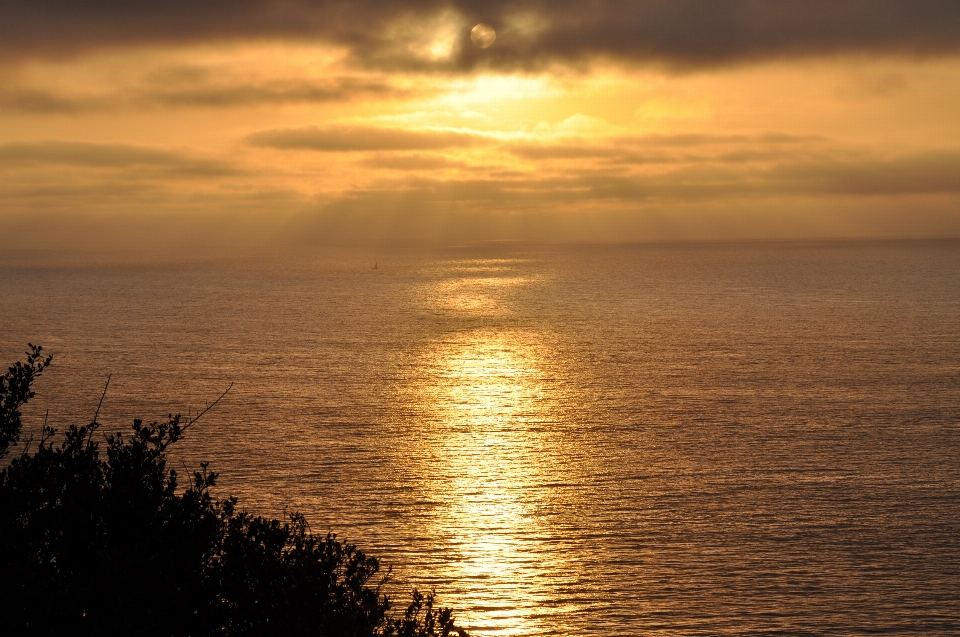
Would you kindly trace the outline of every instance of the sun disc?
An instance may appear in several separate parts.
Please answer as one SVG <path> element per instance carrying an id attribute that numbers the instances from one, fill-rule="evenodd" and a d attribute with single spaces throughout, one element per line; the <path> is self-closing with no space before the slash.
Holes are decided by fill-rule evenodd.
<path id="1" fill-rule="evenodd" d="M 473 44 L 479 48 L 484 49 L 488 48 L 493 44 L 496 39 L 496 32 L 492 26 L 484 23 L 479 23 L 471 29 L 470 37 Z"/>

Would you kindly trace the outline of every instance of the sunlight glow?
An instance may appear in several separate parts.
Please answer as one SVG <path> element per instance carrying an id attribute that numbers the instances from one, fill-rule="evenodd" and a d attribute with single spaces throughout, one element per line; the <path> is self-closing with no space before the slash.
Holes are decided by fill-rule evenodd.
<path id="1" fill-rule="evenodd" d="M 471 79 L 447 82 L 445 95 L 436 100 L 440 103 L 451 106 L 460 110 L 469 110 L 472 106 L 501 101 L 541 99 L 551 97 L 556 97 L 561 93 L 550 85 L 547 78 L 504 75 L 482 75 Z"/>
<path id="2" fill-rule="evenodd" d="M 395 47 L 414 57 L 429 61 L 442 61 L 453 57 L 458 51 L 462 32 L 466 23 L 462 15 L 455 11 L 445 10 L 427 19 L 412 15 L 400 19 L 391 25 L 387 33 L 388 40 L 392 40 Z"/>

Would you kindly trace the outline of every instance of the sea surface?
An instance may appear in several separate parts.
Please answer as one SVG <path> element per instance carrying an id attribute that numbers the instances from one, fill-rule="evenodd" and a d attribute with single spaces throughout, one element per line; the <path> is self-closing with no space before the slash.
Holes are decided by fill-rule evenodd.
<path id="1" fill-rule="evenodd" d="M 232 384 L 232 389 L 173 449 L 173 467 L 192 470 L 203 460 L 221 474 L 220 493 L 237 495 L 246 509 L 272 517 L 302 510 L 317 533 L 330 530 L 381 559 L 400 603 L 412 585 L 435 590 L 472 635 L 960 635 L 960 241 L 594 246 L 490 244 L 433 249 L 336 249 L 274 253 L 130 255 L 6 252 L 0 256 L 0 354 L 7 365 L 32 341 L 56 355 L 27 414 L 29 427 L 89 422 L 111 373 L 99 420 L 110 430 L 126 429 L 133 418 L 162 419 L 169 413 L 196 414 Z"/>

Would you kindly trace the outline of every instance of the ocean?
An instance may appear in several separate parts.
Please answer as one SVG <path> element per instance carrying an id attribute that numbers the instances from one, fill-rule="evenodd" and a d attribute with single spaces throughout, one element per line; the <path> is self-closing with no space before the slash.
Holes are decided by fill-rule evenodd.
<path id="1" fill-rule="evenodd" d="M 392 570 L 388 588 L 401 604 L 411 586 L 434 590 L 472 635 L 776 635 L 960 634 L 960 241 L 636 245 L 542 245 L 495 243 L 432 249 L 370 248 L 164 254 L 82 254 L 10 252 L 0 255 L 0 362 L 11 364 L 32 341 L 56 356 L 26 414 L 28 427 L 89 422 L 111 374 L 99 419 L 107 430 L 124 430 L 135 416 L 154 421 L 171 413 L 196 414 L 232 385 L 225 397 L 172 448 L 173 467 L 191 471 L 204 460 L 221 475 L 218 491 L 239 496 L 242 508 L 271 517 L 301 510 L 314 530 L 356 543 Z"/>

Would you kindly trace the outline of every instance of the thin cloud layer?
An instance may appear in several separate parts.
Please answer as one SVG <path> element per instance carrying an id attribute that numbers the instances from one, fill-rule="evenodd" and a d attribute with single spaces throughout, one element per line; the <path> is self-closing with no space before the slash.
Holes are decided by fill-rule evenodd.
<path id="1" fill-rule="evenodd" d="M 150 109 L 202 107 L 219 108 L 270 106 L 297 104 L 343 103 L 361 99 L 392 99 L 399 100 L 422 94 L 392 86 L 388 83 L 350 78 L 336 78 L 323 82 L 279 80 L 270 82 L 197 81 L 192 83 L 160 82 L 151 86 L 124 87 L 110 92 L 95 93 L 11 85 L 0 86 L 0 111 L 39 114 L 79 114 L 101 111 L 115 111 L 125 109 Z"/>
<path id="2" fill-rule="evenodd" d="M 452 131 L 423 131 L 362 126 L 329 125 L 261 131 L 250 135 L 245 140 L 252 146 L 290 150 L 307 150 L 337 152 L 419 150 L 468 147 L 486 141 L 481 135 Z"/>
<path id="3" fill-rule="evenodd" d="M 0 168 L 23 168 L 38 164 L 55 164 L 88 169 L 112 169 L 153 168 L 196 178 L 238 174 L 238 170 L 221 161 L 199 158 L 167 150 L 126 144 L 107 144 L 50 140 L 36 142 L 16 142 L 0 144 Z"/>
<path id="4" fill-rule="evenodd" d="M 565 205 L 617 201 L 624 203 L 694 201 L 718 201 L 741 198 L 802 196 L 806 197 L 853 196 L 859 197 L 960 194 L 960 152 L 941 151 L 890 157 L 863 157 L 856 161 L 825 157 L 818 161 L 797 161 L 785 157 L 768 167 L 744 166 L 736 162 L 708 162 L 686 165 L 661 172 L 621 175 L 589 168 L 561 175 L 542 177 L 521 176 L 510 178 L 434 179 L 428 177 L 400 182 L 384 181 L 366 189 L 345 193 L 345 199 L 368 199 L 375 196 L 398 196 L 422 202 L 433 202 L 477 208 L 495 204 L 506 210 L 537 208 L 549 209 Z"/>
<path id="5" fill-rule="evenodd" d="M 28 2 L 1 0 L 0 5 L 0 54 L 7 58 L 68 55 L 110 47 L 163 43 L 192 43 L 226 39 L 269 38 L 318 39 L 347 48 L 356 59 L 381 66 L 468 68 L 480 63 L 504 67 L 527 66 L 554 59 L 579 61 L 594 55 L 637 61 L 654 61 L 681 66 L 706 66 L 772 58 L 849 53 L 931 55 L 960 53 L 960 4 L 952 0 L 782 0 L 773 3 L 747 0 L 543 0 L 519 3 L 502 0 L 422 0 L 400 3 L 370 0 L 347 3 L 324 0 L 228 0 L 150 2 L 133 0 L 121 3 L 90 0 Z M 469 44 L 469 27 L 481 21 L 494 25 L 498 34 L 496 45 L 483 51 Z"/>
<path id="6" fill-rule="evenodd" d="M 261 84 L 252 83 L 231 85 L 204 84 L 170 89 L 160 89 L 132 96 L 132 101 L 163 106 L 199 106 L 222 107 L 257 105 L 268 105 L 301 102 L 309 103 L 344 102 L 364 97 L 389 98 L 401 98 L 409 95 L 409 91 L 401 91 L 384 82 L 359 81 L 348 78 L 341 78 L 334 81 L 323 83 L 281 81 Z"/>

